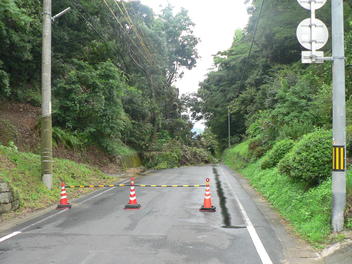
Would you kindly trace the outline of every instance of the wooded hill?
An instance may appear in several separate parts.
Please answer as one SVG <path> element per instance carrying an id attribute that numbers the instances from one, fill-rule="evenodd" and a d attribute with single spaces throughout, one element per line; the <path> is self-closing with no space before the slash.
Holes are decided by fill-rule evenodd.
<path id="1" fill-rule="evenodd" d="M 195 65 L 198 57 L 196 46 L 199 40 L 192 32 L 193 24 L 184 9 L 176 13 L 170 6 L 164 8 L 160 15 L 155 15 L 151 9 L 137 1 L 131 2 L 109 0 L 95 1 L 53 0 L 53 15 L 70 6 L 72 10 L 52 23 L 52 76 L 54 137 L 66 139 L 78 145 L 98 145 L 111 155 L 118 155 L 126 151 L 126 146 L 130 146 L 140 152 L 162 151 L 162 146 L 174 139 L 178 142 L 177 146 L 194 146 L 192 126 L 188 116 L 184 114 L 185 104 L 179 97 L 179 91 L 174 85 L 175 81 L 181 77 L 184 69 L 192 69 Z M 42 0 L 2 0 L 0 6 L 0 96 L 3 100 L 29 103 L 40 107 L 42 18 Z"/>
<path id="2" fill-rule="evenodd" d="M 303 49 L 296 38 L 296 28 L 301 21 L 310 16 L 310 12 L 302 8 L 296 1 L 284 0 L 253 0 L 248 11 L 250 16 L 249 23 L 245 29 L 236 31 L 232 45 L 230 49 L 218 53 L 214 58 L 216 70 L 209 73 L 198 93 L 188 98 L 196 117 L 207 119 L 207 124 L 216 135 L 224 146 L 227 142 L 227 112 L 229 107 L 231 114 L 231 140 L 232 144 L 238 143 L 246 137 L 254 138 L 259 137 L 258 144 L 268 148 L 277 139 L 289 138 L 296 139 L 317 128 L 331 129 L 332 124 L 331 61 L 320 65 L 307 65 L 300 62 L 300 53 Z M 351 117 L 352 105 L 351 97 L 352 93 L 352 68 L 350 67 L 352 56 L 350 47 L 352 43 L 352 15 L 351 11 L 352 1 L 345 1 L 346 60 L 346 91 L 348 132 L 352 131 L 352 121 Z M 330 2 L 317 11 L 317 17 L 330 27 Z M 331 36 L 330 41 L 323 49 L 327 56 L 331 55 Z M 351 142 L 351 135 L 347 138 Z"/>

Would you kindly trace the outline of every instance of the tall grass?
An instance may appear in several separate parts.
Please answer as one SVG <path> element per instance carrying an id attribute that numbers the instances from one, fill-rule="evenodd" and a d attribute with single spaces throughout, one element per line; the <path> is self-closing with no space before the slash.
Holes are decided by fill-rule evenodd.
<path id="1" fill-rule="evenodd" d="M 331 232 L 330 228 L 331 210 L 331 178 L 314 188 L 306 189 L 299 183 L 295 182 L 290 178 L 279 173 L 276 167 L 268 169 L 262 170 L 260 165 L 262 161 L 261 159 L 254 162 L 251 162 L 248 156 L 248 141 L 227 150 L 224 154 L 223 159 L 225 164 L 238 171 L 245 177 L 249 179 L 250 184 L 262 194 L 280 213 L 292 226 L 297 233 L 317 247 L 321 246 L 326 240 Z M 348 172 L 348 190 L 351 195 L 352 179 L 352 173 Z"/>
<path id="2" fill-rule="evenodd" d="M 50 205 L 58 202 L 60 191 L 60 183 L 64 182 L 68 185 L 76 185 L 101 184 L 110 183 L 116 179 L 107 176 L 99 170 L 83 164 L 79 164 L 66 159 L 54 159 L 53 168 L 53 190 L 48 190 L 43 184 L 41 178 L 41 167 L 40 156 L 30 153 L 19 152 L 15 148 L 11 147 L 0 146 L 0 179 L 9 183 L 20 202 L 20 210 L 33 210 L 46 207 Z M 69 189 L 69 198 L 77 197 L 80 193 L 90 191 L 87 189 Z"/>

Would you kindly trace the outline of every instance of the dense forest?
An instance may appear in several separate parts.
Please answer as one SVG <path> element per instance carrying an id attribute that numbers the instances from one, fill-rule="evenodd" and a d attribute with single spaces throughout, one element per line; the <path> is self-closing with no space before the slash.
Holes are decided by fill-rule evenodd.
<path id="1" fill-rule="evenodd" d="M 194 148 L 187 150 L 191 152 L 202 142 L 194 142 L 191 123 L 185 111 L 185 102 L 179 98 L 179 91 L 174 85 L 175 81 L 183 76 L 183 69 L 191 69 L 196 66 L 198 55 L 196 47 L 199 40 L 193 33 L 193 24 L 185 10 L 176 11 L 170 6 L 166 6 L 158 16 L 150 8 L 137 1 L 129 2 L 109 0 L 95 1 L 85 1 L 62 0 L 53 2 L 53 15 L 70 6 L 72 10 L 53 22 L 52 31 L 52 47 L 53 137 L 64 139 L 68 138 L 73 144 L 84 145 L 95 144 L 113 156 L 124 152 L 128 146 L 142 153 L 151 153 L 170 149 L 167 145 L 172 145 L 183 153 L 185 145 Z M 4 100 L 29 103 L 38 107 L 41 103 L 41 76 L 42 0 L 2 0 L 0 6 L 0 97 Z"/>
<path id="2" fill-rule="evenodd" d="M 188 101 L 193 110 L 193 116 L 199 119 L 203 118 L 207 121 L 207 125 L 216 135 L 224 147 L 227 142 L 227 120 L 228 108 L 231 114 L 231 143 L 235 144 L 247 137 L 256 139 L 256 145 L 260 146 L 258 155 L 262 154 L 274 144 L 275 140 L 288 138 L 297 139 L 303 135 L 318 128 L 330 129 L 332 125 L 331 63 L 309 65 L 300 63 L 302 48 L 296 38 L 296 29 L 298 24 L 310 15 L 309 11 L 302 8 L 296 1 L 284 0 L 254 0 L 248 10 L 250 17 L 247 27 L 243 30 L 236 30 L 231 48 L 220 52 L 214 58 L 216 69 L 208 74 L 207 78 L 201 83 L 201 87 L 197 94 L 187 97 Z M 351 97 L 352 93 L 351 86 L 352 82 L 350 62 L 352 58 L 351 49 L 352 39 L 351 28 L 352 24 L 351 1 L 345 1 L 346 62 L 346 91 L 348 132 L 352 130 L 351 116 L 352 104 Z M 330 27 L 330 4 L 328 3 L 317 11 L 317 17 Z M 327 56 L 331 55 L 331 41 L 323 49 Z"/>

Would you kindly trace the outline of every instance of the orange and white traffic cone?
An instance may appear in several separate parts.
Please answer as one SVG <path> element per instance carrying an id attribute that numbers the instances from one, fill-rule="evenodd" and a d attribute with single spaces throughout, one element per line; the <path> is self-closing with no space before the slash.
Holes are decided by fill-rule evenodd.
<path id="1" fill-rule="evenodd" d="M 210 180 L 208 177 L 206 180 L 206 186 L 204 198 L 204 204 L 201 206 L 200 211 L 210 212 L 214 212 L 216 211 L 216 207 L 212 205 L 210 189 L 210 183 L 209 185 Z"/>
<path id="2" fill-rule="evenodd" d="M 131 178 L 130 187 L 130 192 L 129 201 L 127 205 L 126 205 L 124 209 L 138 209 L 142 206 L 141 205 L 137 203 L 136 196 L 135 188 L 134 183 L 134 178 Z"/>
<path id="3" fill-rule="evenodd" d="M 68 202 L 65 186 L 65 185 L 62 181 L 61 185 L 60 202 L 57 207 L 57 209 L 64 209 L 69 208 L 69 209 L 73 206 Z"/>

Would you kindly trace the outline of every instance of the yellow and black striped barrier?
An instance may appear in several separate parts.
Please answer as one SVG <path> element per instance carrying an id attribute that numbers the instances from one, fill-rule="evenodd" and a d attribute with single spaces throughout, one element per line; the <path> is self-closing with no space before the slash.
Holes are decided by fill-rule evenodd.
<path id="1" fill-rule="evenodd" d="M 333 163 L 332 165 L 333 171 L 344 171 L 345 169 L 345 146 L 333 146 Z"/>
<path id="2" fill-rule="evenodd" d="M 64 187 L 69 188 L 94 188 L 113 187 L 127 187 L 131 186 L 140 187 L 169 187 L 167 188 L 174 187 L 205 187 L 207 186 L 203 184 L 193 185 L 159 185 L 141 184 L 132 185 L 128 184 L 113 184 L 109 185 L 67 185 Z"/>

